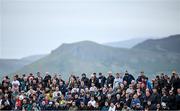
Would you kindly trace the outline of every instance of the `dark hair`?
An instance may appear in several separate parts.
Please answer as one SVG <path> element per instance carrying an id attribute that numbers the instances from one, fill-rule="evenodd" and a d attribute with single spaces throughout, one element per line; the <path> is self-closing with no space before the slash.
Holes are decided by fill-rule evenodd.
<path id="1" fill-rule="evenodd" d="M 7 79 L 9 79 L 9 77 L 7 76 L 4 77 Z"/>
<path id="2" fill-rule="evenodd" d="M 82 76 L 86 76 L 85 72 L 84 74 L 83 72 Z"/>

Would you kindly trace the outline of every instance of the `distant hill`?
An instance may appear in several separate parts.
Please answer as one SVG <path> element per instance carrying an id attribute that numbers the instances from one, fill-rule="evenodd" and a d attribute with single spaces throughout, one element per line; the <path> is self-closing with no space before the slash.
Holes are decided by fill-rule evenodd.
<path id="1" fill-rule="evenodd" d="M 70 44 L 62 44 L 61 46 L 54 50 L 48 55 L 34 62 L 29 65 L 24 66 L 22 69 L 17 71 L 19 73 L 40 72 L 52 72 L 62 73 L 64 78 L 67 78 L 71 73 L 80 74 L 84 72 L 88 73 L 89 74 L 95 71 L 96 72 L 102 72 L 104 73 L 110 70 L 117 72 L 126 70 L 126 69 L 135 74 L 137 74 L 141 71 L 143 70 L 147 73 L 150 74 L 154 74 L 160 71 L 167 72 L 175 68 L 176 68 L 177 71 L 180 71 L 180 54 L 178 53 L 174 53 L 168 52 L 170 53 L 147 50 L 141 50 L 138 48 L 127 49 L 123 48 L 116 48 L 103 45 L 94 42 L 88 41 L 80 41 L 82 42 L 78 42 Z"/>
<path id="2" fill-rule="evenodd" d="M 104 43 L 104 45 L 115 47 L 122 48 L 131 48 L 140 43 L 148 39 L 142 38 L 137 38 L 133 39 L 127 40 L 115 42 Z"/>
<path id="3" fill-rule="evenodd" d="M 21 59 L 0 59 L 0 74 L 5 74 L 14 72 L 22 68 L 22 67 L 31 63 L 38 60 L 39 59 L 45 56 L 46 55 L 35 55 L 31 56 L 25 57 Z"/>
<path id="4" fill-rule="evenodd" d="M 178 35 L 174 35 L 161 39 L 149 39 L 141 43 L 140 43 L 133 47 L 133 49 L 149 50 L 151 51 L 162 52 L 167 52 L 167 53 L 171 52 L 176 53 L 180 53 L 180 34 L 176 34 Z"/>
<path id="5" fill-rule="evenodd" d="M 42 58 L 46 56 L 46 54 L 42 54 L 40 55 L 34 55 L 21 58 L 21 60 L 29 61 L 32 62 L 37 61 L 37 60 Z"/>
<path id="6" fill-rule="evenodd" d="M 16 59 L 0 59 L 0 74 L 5 74 L 13 72 L 21 68 L 25 65 L 29 64 L 29 61 L 20 60 Z"/>

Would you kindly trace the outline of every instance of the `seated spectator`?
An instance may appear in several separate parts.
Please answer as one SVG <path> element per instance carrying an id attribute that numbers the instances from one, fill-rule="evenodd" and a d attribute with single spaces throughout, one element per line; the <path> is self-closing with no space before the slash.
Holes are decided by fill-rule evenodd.
<path id="1" fill-rule="evenodd" d="M 53 110 L 60 110 L 61 109 L 59 103 L 57 102 L 56 101 L 53 107 Z"/>
<path id="2" fill-rule="evenodd" d="M 51 75 L 50 73 L 46 73 L 44 78 L 39 71 L 35 77 L 33 73 L 25 74 L 21 77 L 18 75 L 14 76 L 13 80 L 11 82 L 9 77 L 5 76 L 2 80 L 0 86 L 0 110 L 25 110 L 29 111 L 34 110 L 102 110 L 106 111 L 108 110 L 112 111 L 117 110 L 180 110 L 180 90 L 179 85 L 180 81 L 178 73 L 173 71 L 172 76 L 165 75 L 164 73 L 157 75 L 155 79 L 150 80 L 142 74 L 138 78 L 136 82 L 133 76 L 126 71 L 124 77 L 121 77 L 120 73 L 116 73 L 115 79 L 113 73 L 108 71 L 108 75 L 107 79 L 101 72 L 97 78 L 94 72 L 90 80 L 86 75 L 87 74 L 82 74 L 82 79 L 72 74 L 67 81 L 63 81 L 63 76 L 56 74 Z"/>
<path id="3" fill-rule="evenodd" d="M 113 76 L 111 71 L 109 71 L 108 74 L 109 75 L 107 79 L 107 86 L 109 87 L 113 87 L 113 83 L 115 78 L 113 77 L 115 76 Z"/>
<path id="4" fill-rule="evenodd" d="M 116 110 L 122 110 L 123 106 L 123 103 L 121 102 L 122 103 L 118 102 L 114 105 L 116 105 Z"/>
<path id="5" fill-rule="evenodd" d="M 59 101 L 59 105 L 62 106 L 64 106 L 66 104 L 66 100 L 64 99 L 64 95 L 61 95 L 60 99 L 57 101 Z"/>
<path id="6" fill-rule="evenodd" d="M 76 102 L 72 102 L 72 106 L 68 109 L 71 111 L 75 111 L 79 109 L 78 108 L 75 103 Z"/>
<path id="7" fill-rule="evenodd" d="M 170 109 L 175 110 L 176 108 L 176 101 L 175 103 L 176 98 L 174 92 L 173 94 L 173 90 L 170 90 L 169 93 L 169 97 L 168 95 L 169 102 L 167 104 L 169 108 Z"/>
<path id="8" fill-rule="evenodd" d="M 131 102 L 131 107 L 132 109 L 136 109 L 136 106 L 140 104 L 141 106 L 140 102 L 141 103 L 139 99 L 137 94 L 135 94 L 134 93 L 133 98 Z"/>
<path id="9" fill-rule="evenodd" d="M 14 75 L 14 80 L 12 82 L 12 91 L 15 92 L 19 92 L 19 90 L 20 82 L 16 79 L 19 77 L 15 76 Z"/>
<path id="10" fill-rule="evenodd" d="M 126 81 L 127 83 L 127 85 L 129 85 L 133 79 L 134 81 L 135 79 L 132 75 L 127 72 L 129 71 L 126 71 L 124 77 L 123 76 L 123 81 Z"/>
<path id="11" fill-rule="evenodd" d="M 83 81 L 85 85 L 85 86 L 89 86 L 90 82 L 88 78 L 87 78 L 85 73 L 83 73 L 82 76 L 81 81 Z"/>
<path id="12" fill-rule="evenodd" d="M 90 92 L 97 92 L 97 88 L 94 83 L 91 83 Z"/>
<path id="13" fill-rule="evenodd" d="M 177 91 L 176 100 L 175 98 L 176 102 L 176 106 L 177 108 L 175 109 L 180 110 L 180 88 L 178 88 Z"/>
<path id="14" fill-rule="evenodd" d="M 130 93 L 130 94 L 134 93 L 134 89 L 132 85 L 130 83 L 128 90 L 127 88 L 126 93 Z"/>
<path id="15" fill-rule="evenodd" d="M 106 101 L 104 106 L 102 107 L 101 111 L 108 111 L 109 109 L 109 103 Z"/>
<path id="16" fill-rule="evenodd" d="M 151 103 L 153 106 L 157 106 L 157 104 L 160 104 L 160 95 L 158 93 L 156 87 L 155 89 L 154 87 L 153 92 L 150 98 L 151 102 Z"/>
<path id="17" fill-rule="evenodd" d="M 142 78 L 146 78 L 145 77 L 144 71 L 141 71 L 139 76 L 138 77 L 136 81 L 138 82 L 142 82 Z"/>
<path id="18" fill-rule="evenodd" d="M 108 111 L 116 111 L 116 105 L 115 107 L 114 103 L 110 103 L 110 106 Z"/>
<path id="19" fill-rule="evenodd" d="M 87 107 L 88 110 L 94 110 L 94 108 L 90 102 L 88 102 Z"/>
<path id="20" fill-rule="evenodd" d="M 96 73 L 94 73 L 91 75 L 90 82 L 91 87 L 93 82 L 94 86 L 98 87 L 99 83 L 98 85 L 98 78 L 96 77 Z"/>
<path id="21" fill-rule="evenodd" d="M 151 91 L 153 86 L 152 87 L 152 83 L 149 81 L 148 77 L 145 77 L 146 87 L 147 88 Z"/>
<path id="22" fill-rule="evenodd" d="M 53 93 L 53 98 L 56 98 L 62 95 L 61 91 L 59 91 L 59 87 L 56 87 L 56 89 Z"/>
<path id="23" fill-rule="evenodd" d="M 122 99 L 121 98 L 120 94 L 118 94 L 120 93 L 116 94 L 116 96 L 114 100 L 113 101 L 114 104 L 119 103 L 120 103 Z"/>
<path id="24" fill-rule="evenodd" d="M 77 110 L 88 110 L 86 106 L 82 100 L 80 103 L 79 109 Z"/>
<path id="25" fill-rule="evenodd" d="M 91 98 L 89 102 L 87 103 L 90 104 L 95 108 L 96 104 L 96 101 L 95 101 L 93 96 L 91 96 Z"/>
<path id="26" fill-rule="evenodd" d="M 98 82 L 99 86 L 97 87 L 100 88 L 104 87 L 104 85 L 106 81 L 106 77 L 101 73 L 99 73 Z"/>
<path id="27" fill-rule="evenodd" d="M 114 89 L 118 88 L 121 83 L 123 82 L 123 78 L 121 77 L 119 73 L 116 73 L 116 77 L 115 77 L 113 85 L 113 89 Z"/>
<path id="28" fill-rule="evenodd" d="M 107 96 L 106 101 L 110 104 L 112 101 L 112 95 L 111 94 L 107 94 Z"/>

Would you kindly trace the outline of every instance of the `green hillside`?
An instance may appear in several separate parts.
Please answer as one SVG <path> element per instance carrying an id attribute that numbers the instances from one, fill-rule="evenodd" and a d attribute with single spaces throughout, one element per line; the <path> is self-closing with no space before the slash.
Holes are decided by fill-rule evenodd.
<path id="1" fill-rule="evenodd" d="M 45 56 L 46 55 L 32 55 L 34 56 L 30 56 L 19 59 L 0 59 L 0 75 L 12 73 L 22 68 L 22 67 L 31 63 L 38 60 L 39 59 Z"/>
<path id="2" fill-rule="evenodd" d="M 172 35 L 166 38 L 160 39 L 150 39 L 143 42 L 133 47 L 134 49 L 149 50 L 159 52 L 165 52 L 170 53 L 168 52 L 180 53 L 180 34 L 176 34 L 178 35 Z"/>
<path id="3" fill-rule="evenodd" d="M 21 68 L 25 65 L 29 64 L 29 61 L 14 59 L 0 59 L 0 73 L 1 75 L 11 73 Z"/>
<path id="4" fill-rule="evenodd" d="M 39 60 L 32 63 L 33 64 L 27 65 L 17 72 L 18 73 L 27 73 L 32 72 L 34 73 L 39 71 L 42 72 L 49 72 L 54 73 L 54 72 L 63 74 L 63 77 L 67 77 L 71 74 L 73 73 L 77 75 L 78 75 L 84 72 L 90 74 L 95 71 L 96 72 L 104 72 L 104 73 L 110 70 L 114 72 L 118 72 L 128 70 L 133 73 L 137 74 L 142 70 L 146 71 L 146 73 L 151 74 L 151 75 L 161 71 L 166 72 L 176 68 L 177 71 L 180 71 L 180 54 L 178 53 L 174 53 L 160 52 L 148 50 L 143 50 L 134 48 L 130 49 L 116 48 L 103 45 L 99 44 L 89 41 L 81 41 L 83 42 L 79 42 L 70 44 L 63 44 L 59 47 L 51 52 L 50 54 Z"/>

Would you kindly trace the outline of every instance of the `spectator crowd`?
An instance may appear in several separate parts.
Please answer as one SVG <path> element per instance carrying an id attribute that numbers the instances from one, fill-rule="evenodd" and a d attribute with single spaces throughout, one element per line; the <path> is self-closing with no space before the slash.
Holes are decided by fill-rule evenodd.
<path id="1" fill-rule="evenodd" d="M 46 73 L 44 78 L 40 72 L 38 72 L 35 74 L 25 74 L 21 76 L 19 75 L 15 75 L 12 80 L 6 75 L 1 82 L 0 87 L 0 110 L 12 110 L 35 111 L 42 110 L 40 111 L 49 110 L 97 110 L 106 111 L 129 110 L 180 110 L 180 79 L 178 74 L 174 71 L 169 76 L 162 73 L 151 80 L 148 77 L 144 72 L 141 72 L 135 80 L 134 76 L 127 71 L 124 73 L 116 73 L 108 72 L 107 77 L 101 73 L 94 73 L 88 78 L 84 72 L 81 77 L 73 75 L 72 74 L 66 82 L 61 75 L 57 74 L 52 75 L 48 73 Z"/>

